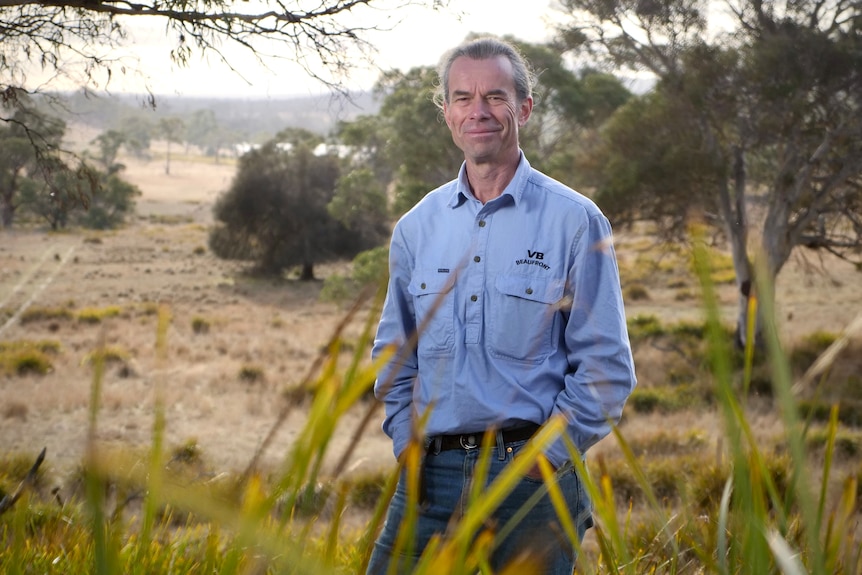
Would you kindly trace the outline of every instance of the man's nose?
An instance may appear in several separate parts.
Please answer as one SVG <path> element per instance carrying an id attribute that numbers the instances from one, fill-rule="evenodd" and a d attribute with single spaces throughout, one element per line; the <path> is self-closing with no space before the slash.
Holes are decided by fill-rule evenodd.
<path id="1" fill-rule="evenodd" d="M 470 118 L 485 118 L 489 116 L 489 107 L 487 101 L 482 98 L 477 98 L 471 103 L 470 110 Z"/>

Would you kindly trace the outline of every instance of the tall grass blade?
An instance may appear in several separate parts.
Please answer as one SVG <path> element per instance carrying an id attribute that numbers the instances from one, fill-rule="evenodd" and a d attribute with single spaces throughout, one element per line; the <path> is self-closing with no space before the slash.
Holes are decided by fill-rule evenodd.
<path id="1" fill-rule="evenodd" d="M 774 291 L 765 281 L 768 276 L 761 257 L 756 275 L 758 293 L 762 294 L 761 303 L 764 309 L 764 314 L 769 320 L 764 322 L 764 330 L 773 372 L 773 390 L 778 403 L 785 428 L 793 467 L 794 495 L 801 514 L 801 524 L 807 539 L 806 545 L 811 561 L 810 567 L 814 573 L 826 575 L 824 569 L 825 564 L 819 537 L 821 526 L 818 517 L 817 505 L 809 479 L 807 454 L 804 442 L 803 428 L 800 421 L 792 388 L 792 378 L 788 361 L 782 351 L 778 332 L 774 320 L 774 302 L 772 298 Z"/>
<path id="2" fill-rule="evenodd" d="M 117 572 L 119 562 L 111 541 L 111 530 L 105 514 L 105 496 L 106 486 L 102 475 L 97 472 L 95 465 L 97 448 L 96 444 L 98 415 L 100 404 L 105 365 L 105 334 L 103 330 L 100 335 L 99 346 L 93 365 L 93 377 L 91 388 L 87 438 L 85 473 L 86 504 L 89 515 L 94 548 L 94 574 L 99 575 L 111 575 Z"/>
<path id="3" fill-rule="evenodd" d="M 152 442 L 150 451 L 149 466 L 146 495 L 144 501 L 142 522 L 137 556 L 134 564 L 146 570 L 147 552 L 150 547 L 152 534 L 158 508 L 161 498 L 161 488 L 163 481 L 163 446 L 165 423 L 165 416 L 162 386 L 160 377 L 154 384 L 154 418 Z M 167 340 L 171 317 L 170 309 L 164 305 L 158 307 L 156 340 L 155 344 L 157 360 L 161 363 L 165 362 L 167 355 Z"/>
<path id="4" fill-rule="evenodd" d="M 787 542 L 779 533 L 771 529 L 767 535 L 767 539 L 770 548 L 775 558 L 777 564 L 782 574 L 787 575 L 807 575 L 807 572 L 797 558 L 797 553 L 793 551 Z"/>
<path id="5" fill-rule="evenodd" d="M 728 535 L 730 527 L 729 521 L 731 498 L 733 488 L 732 477 L 729 477 L 723 490 L 719 510 L 719 517 L 717 529 L 717 564 L 719 575 L 730 575 L 730 569 L 728 563 L 728 556 L 729 550 Z"/>

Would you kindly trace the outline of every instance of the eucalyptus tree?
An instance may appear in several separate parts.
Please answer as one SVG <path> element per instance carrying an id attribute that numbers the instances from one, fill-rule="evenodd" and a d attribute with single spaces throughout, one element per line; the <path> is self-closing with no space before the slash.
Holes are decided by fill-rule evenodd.
<path id="1" fill-rule="evenodd" d="M 166 151 L 165 174 L 170 175 L 171 147 L 171 143 L 182 144 L 185 131 L 185 123 L 182 118 L 175 116 L 169 116 L 160 119 L 157 125 L 157 131 L 164 139 L 166 143 Z"/>
<path id="2" fill-rule="evenodd" d="M 718 224 L 728 236 L 739 290 L 738 343 L 743 344 L 749 299 L 754 281 L 753 251 L 761 258 L 767 286 L 771 286 L 794 249 L 801 247 L 822 250 L 859 263 L 862 234 L 862 5 L 851 0 L 765 2 L 757 0 L 729 0 L 721 3 L 698 0 L 643 1 L 561 0 L 561 5 L 574 19 L 560 28 L 560 40 L 575 54 L 631 71 L 651 73 L 657 80 L 655 90 L 622 109 L 605 134 L 596 171 L 599 200 L 620 207 L 623 216 L 650 218 L 667 234 L 679 233 L 693 217 Z"/>
<path id="3" fill-rule="evenodd" d="M 565 61 L 557 47 L 551 44 L 536 44 L 519 41 L 513 37 L 505 38 L 514 43 L 528 61 L 534 76 L 534 107 L 529 121 L 521 130 L 520 141 L 525 153 L 534 167 L 576 189 L 584 188 L 587 183 L 578 166 L 594 141 L 595 132 L 617 108 L 626 102 L 632 94 L 617 77 L 588 66 L 575 69 Z"/>
<path id="4" fill-rule="evenodd" d="M 57 191 L 53 184 L 53 177 L 58 169 L 65 169 L 65 165 L 58 161 L 57 151 L 66 128 L 65 123 L 60 120 L 44 114 L 30 106 L 22 104 L 10 117 L 5 125 L 0 123 L 0 223 L 4 227 L 10 227 L 13 223 L 16 212 L 20 204 L 22 187 L 27 179 L 43 175 L 45 182 L 51 186 L 50 192 Z"/>
<path id="5" fill-rule="evenodd" d="M 131 78 L 152 108 L 157 104 L 149 82 L 133 57 L 120 55 L 134 48 L 133 23 L 153 22 L 164 30 L 164 63 L 186 67 L 198 61 L 221 61 L 244 82 L 243 70 L 236 59 L 248 54 L 270 70 L 285 60 L 299 64 L 308 75 L 338 93 L 347 94 L 346 81 L 355 64 L 373 62 L 374 47 L 368 34 L 392 27 L 403 9 L 413 5 L 445 10 L 449 0 L 307 0 L 285 3 L 275 0 L 143 0 L 137 3 L 120 0 L 0 0 L 0 123 L 13 122 L 13 112 L 27 94 L 40 93 L 50 95 L 59 90 L 80 89 L 91 95 L 116 85 L 120 77 Z M 82 170 L 84 161 L 71 154 L 65 163 L 73 172 Z M 38 138 L 33 139 L 36 155 L 45 154 Z M 140 144 L 145 152 L 148 141 L 130 140 L 128 145 Z"/>
<path id="6" fill-rule="evenodd" d="M 428 192 L 452 179 L 463 159 L 463 155 L 454 145 L 440 110 L 434 105 L 434 94 L 438 75 L 432 66 L 413 68 L 407 72 L 391 71 L 383 74 L 377 83 L 376 90 L 382 101 L 378 115 L 385 138 L 385 147 L 380 151 L 393 170 L 393 208 L 396 214 L 404 213 Z"/>
<path id="7" fill-rule="evenodd" d="M 367 200 L 365 188 L 353 185 L 356 181 L 346 181 L 339 187 L 343 161 L 337 154 L 321 149 L 322 138 L 304 130 L 290 129 L 284 131 L 260 148 L 241 156 L 238 170 L 228 190 L 218 198 L 213 210 L 217 222 L 210 234 L 209 243 L 214 253 L 220 257 L 253 261 L 258 272 L 267 275 L 277 275 L 294 266 L 299 266 L 301 280 L 313 280 L 315 264 L 356 255 L 361 251 L 378 245 L 385 237 L 387 228 L 376 214 L 380 214 L 380 203 Z"/>

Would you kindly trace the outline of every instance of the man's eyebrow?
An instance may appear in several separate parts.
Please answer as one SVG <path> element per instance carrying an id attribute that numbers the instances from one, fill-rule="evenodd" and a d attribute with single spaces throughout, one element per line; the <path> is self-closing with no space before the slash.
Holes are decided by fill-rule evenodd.
<path id="1" fill-rule="evenodd" d="M 499 88 L 497 89 L 493 89 L 483 93 L 482 97 L 497 96 L 507 96 L 508 92 L 504 89 Z M 464 96 L 468 96 L 472 95 L 472 92 L 467 90 L 453 90 L 451 96 L 453 97 Z"/>

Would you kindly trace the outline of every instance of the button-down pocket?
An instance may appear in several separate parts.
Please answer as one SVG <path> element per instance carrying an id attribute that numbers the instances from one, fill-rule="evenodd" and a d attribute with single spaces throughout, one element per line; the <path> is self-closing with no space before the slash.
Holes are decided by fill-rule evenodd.
<path id="1" fill-rule="evenodd" d="M 555 344 L 554 335 L 558 328 L 554 325 L 560 321 L 557 304 L 562 300 L 564 289 L 564 282 L 560 280 L 526 276 L 499 276 L 496 280 L 492 303 L 490 332 L 488 338 L 492 354 L 499 357 L 539 363 L 548 357 L 553 350 Z"/>
<path id="2" fill-rule="evenodd" d="M 435 269 L 432 270 L 415 270 L 407 291 L 413 296 L 417 328 L 420 332 L 418 343 L 418 355 L 444 355 L 452 351 L 454 346 L 454 276 L 450 273 L 443 273 Z"/>

